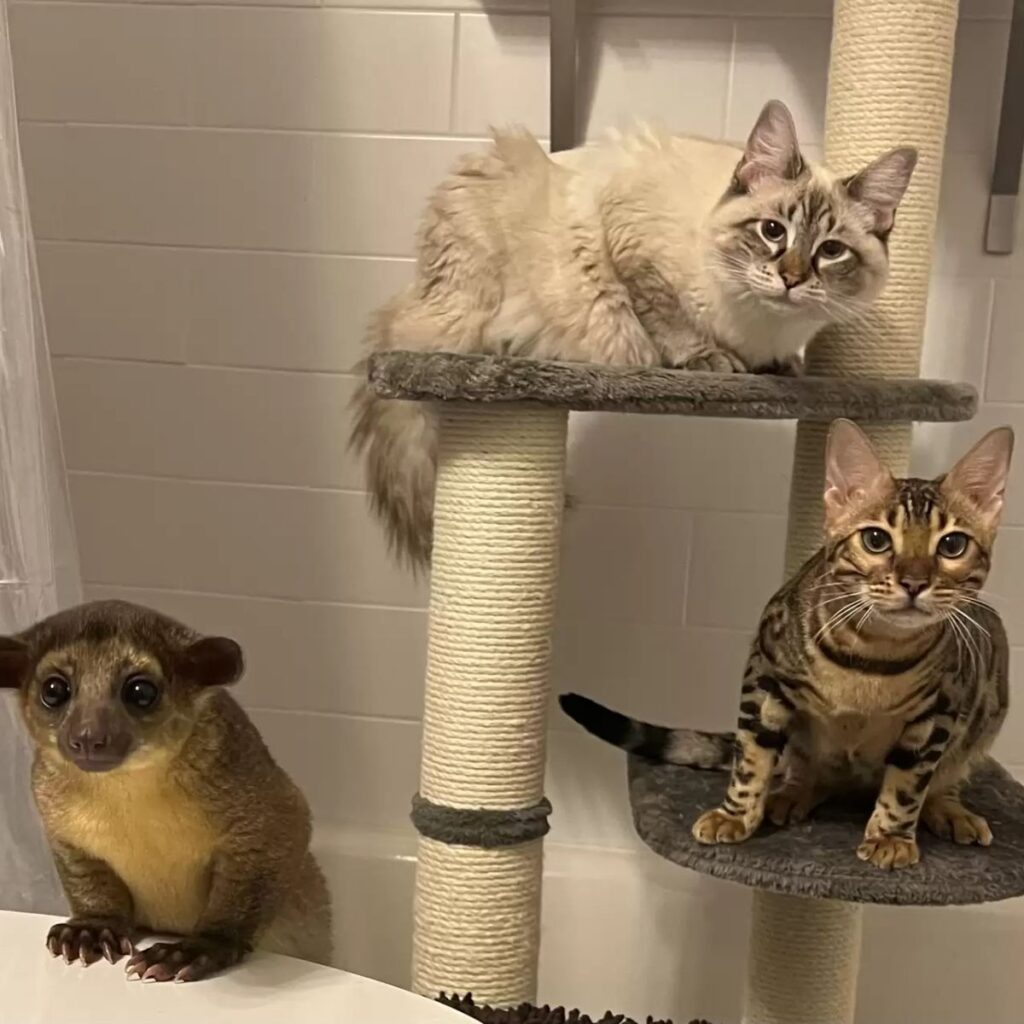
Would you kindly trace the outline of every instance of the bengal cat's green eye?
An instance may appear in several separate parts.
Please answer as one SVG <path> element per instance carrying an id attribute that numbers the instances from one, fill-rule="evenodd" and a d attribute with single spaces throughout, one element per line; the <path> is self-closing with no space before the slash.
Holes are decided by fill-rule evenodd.
<path id="1" fill-rule="evenodd" d="M 969 542 L 969 536 L 957 530 L 941 537 L 938 543 L 938 552 L 943 558 L 955 559 L 961 557 L 967 549 Z"/>
<path id="2" fill-rule="evenodd" d="M 892 539 L 889 533 L 883 529 L 875 527 L 869 527 L 861 531 L 861 541 L 865 549 L 869 552 L 875 554 L 880 554 L 889 550 L 892 545 Z"/>

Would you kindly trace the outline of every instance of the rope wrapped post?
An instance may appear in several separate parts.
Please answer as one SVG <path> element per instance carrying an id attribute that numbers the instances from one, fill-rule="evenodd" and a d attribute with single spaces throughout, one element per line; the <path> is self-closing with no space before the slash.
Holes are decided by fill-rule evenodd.
<path id="1" fill-rule="evenodd" d="M 567 411 L 523 406 L 455 404 L 442 406 L 431 587 L 429 637 L 420 792 L 414 801 L 413 820 L 420 832 L 414 915 L 413 988 L 433 998 L 441 991 L 471 991 L 479 1001 L 503 1006 L 534 999 L 536 991 L 543 836 L 550 808 L 543 794 L 550 658 L 563 504 Z"/>
<path id="2" fill-rule="evenodd" d="M 835 0 L 826 121 L 825 153 L 827 165 L 848 174 L 891 147 L 913 144 L 920 157 L 890 240 L 890 281 L 866 322 L 835 329 L 810 346 L 808 373 L 833 376 L 896 377 L 918 375 L 938 203 L 958 7 L 957 0 Z M 824 900 L 804 900 L 755 891 L 750 959 L 744 1024 L 853 1024 L 862 912 L 859 906 Z M 821 535 L 825 424 L 798 424 L 789 512 L 786 571 L 793 572 L 820 545 Z M 865 426 L 875 445 L 895 472 L 905 472 L 909 460 L 911 425 Z"/>
<path id="3" fill-rule="evenodd" d="M 853 1020 L 856 981 L 859 962 L 862 916 L 859 906 L 832 900 L 817 900 L 759 891 L 754 902 L 749 967 L 750 986 L 745 1019 L 748 1024 L 828 1024 Z M 788 965 L 783 973 L 778 970 L 780 959 Z M 799 993 L 799 1000 L 794 999 L 794 991 Z"/>
<path id="4" fill-rule="evenodd" d="M 826 118 L 825 159 L 839 173 L 852 173 L 886 150 L 901 145 L 915 145 L 919 158 L 908 190 L 900 206 L 889 245 L 891 271 L 889 284 L 864 323 L 830 330 L 810 346 L 807 369 L 813 375 L 872 377 L 907 377 L 918 376 L 938 205 L 958 5 L 957 0 L 835 0 Z M 801 423 L 798 428 L 790 506 L 787 570 L 794 570 L 813 552 L 820 540 L 822 466 L 826 425 Z M 909 459 L 911 425 L 881 427 L 862 424 L 881 454 L 897 473 L 905 470 Z"/>

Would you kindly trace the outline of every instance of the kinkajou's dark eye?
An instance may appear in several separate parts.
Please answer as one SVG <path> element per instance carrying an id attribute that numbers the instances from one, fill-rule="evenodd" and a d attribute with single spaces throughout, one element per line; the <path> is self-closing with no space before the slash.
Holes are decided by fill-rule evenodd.
<path id="1" fill-rule="evenodd" d="M 40 688 L 40 699 L 43 705 L 50 709 L 55 709 L 63 705 L 71 698 L 71 687 L 69 683 L 64 677 L 55 674 L 45 679 Z"/>
<path id="2" fill-rule="evenodd" d="M 131 707 L 141 710 L 151 709 L 159 701 L 160 692 L 158 686 L 150 679 L 143 675 L 135 675 L 126 680 L 122 688 L 122 701 Z"/>
<path id="3" fill-rule="evenodd" d="M 771 243 L 776 243 L 785 240 L 787 232 L 785 226 L 776 220 L 768 219 L 760 222 L 759 229 L 762 236 L 765 240 Z"/>
<path id="4" fill-rule="evenodd" d="M 875 527 L 871 527 L 861 530 L 861 541 L 865 549 L 869 552 L 875 554 L 880 554 L 889 550 L 892 544 L 892 539 L 889 533 L 883 529 Z"/>

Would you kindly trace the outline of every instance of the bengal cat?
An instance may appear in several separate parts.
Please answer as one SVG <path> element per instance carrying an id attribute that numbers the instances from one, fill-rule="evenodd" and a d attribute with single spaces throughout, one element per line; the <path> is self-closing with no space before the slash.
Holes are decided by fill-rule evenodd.
<path id="1" fill-rule="evenodd" d="M 830 431 L 826 453 L 825 544 L 770 601 L 762 616 L 742 684 L 738 729 L 733 735 L 650 727 L 572 693 L 562 697 L 562 709 L 592 733 L 625 749 L 659 760 L 706 768 L 733 768 L 722 805 L 703 813 L 692 827 L 695 838 L 704 844 L 737 843 L 753 835 L 766 814 L 777 826 L 802 820 L 830 794 L 868 789 L 878 797 L 856 855 L 880 868 L 891 869 L 918 863 L 917 827 L 920 819 L 932 832 L 962 844 L 990 845 L 993 836 L 987 822 L 962 804 L 960 789 L 993 741 L 1007 712 L 1009 647 L 1000 617 L 981 597 L 1002 507 L 1014 437 L 1006 426 L 989 432 L 944 476 L 934 480 L 893 478 L 863 433 L 850 421 L 838 420 Z"/>

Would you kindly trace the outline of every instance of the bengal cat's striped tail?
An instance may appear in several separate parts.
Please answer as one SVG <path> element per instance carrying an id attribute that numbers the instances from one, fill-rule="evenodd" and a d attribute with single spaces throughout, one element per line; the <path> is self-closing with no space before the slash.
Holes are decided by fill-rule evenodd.
<path id="1" fill-rule="evenodd" d="M 710 733 L 687 729 L 672 729 L 642 722 L 625 716 L 581 695 L 571 693 L 560 695 L 559 703 L 565 713 L 595 736 L 625 750 L 660 762 L 676 764 L 697 768 L 723 770 L 731 767 L 734 747 L 734 733 Z"/>

